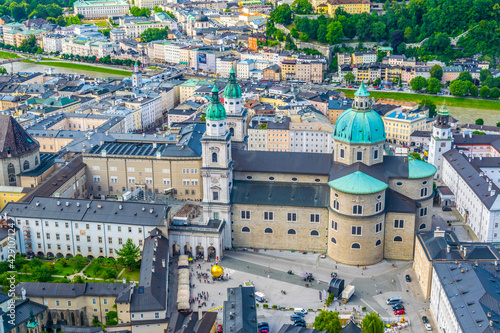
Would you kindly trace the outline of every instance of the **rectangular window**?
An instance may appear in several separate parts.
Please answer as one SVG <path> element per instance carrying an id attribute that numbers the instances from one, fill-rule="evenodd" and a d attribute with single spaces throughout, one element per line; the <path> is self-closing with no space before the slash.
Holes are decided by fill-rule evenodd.
<path id="1" fill-rule="evenodd" d="M 163 181 L 163 185 L 170 185 L 170 179 L 168 179 L 164 178 Z"/>
<path id="2" fill-rule="evenodd" d="M 78 235 L 75 236 L 76 241 L 80 241 L 80 236 Z"/>
<path id="3" fill-rule="evenodd" d="M 98 239 L 98 243 L 102 244 L 102 240 L 103 242 L 102 236 L 99 236 Z"/>
<path id="4" fill-rule="evenodd" d="M 320 222 L 320 215 L 318 214 L 310 214 L 310 222 Z"/>
<path id="5" fill-rule="evenodd" d="M 352 211 L 354 215 L 361 215 L 362 213 L 362 206 L 360 205 L 354 205 Z"/>
<path id="6" fill-rule="evenodd" d="M 274 213 L 272 212 L 264 212 L 264 220 L 267 221 L 273 221 L 274 219 Z"/>
<path id="7" fill-rule="evenodd" d="M 58 234 L 56 234 L 56 240 L 60 240 L 60 235 Z"/>
<path id="8" fill-rule="evenodd" d="M 59 300 L 56 300 L 55 302 L 56 306 L 59 306 L 60 304 Z"/>
<path id="9" fill-rule="evenodd" d="M 427 196 L 428 190 L 428 188 L 422 188 L 420 192 L 420 196 L 423 197 Z"/>
<path id="10" fill-rule="evenodd" d="M 79 246 L 77 246 L 77 252 L 81 252 L 81 247 Z"/>
<path id="11" fill-rule="evenodd" d="M 334 200 L 333 203 L 333 207 L 335 210 L 339 210 L 339 202 L 336 200 Z"/>
<path id="12" fill-rule="evenodd" d="M 93 181 L 96 182 L 100 182 L 101 180 L 100 176 L 98 176 L 94 175 L 93 177 Z"/>
<path id="13" fill-rule="evenodd" d="M 145 168 L 145 172 L 151 173 L 152 172 L 152 168 Z"/>
<path id="14" fill-rule="evenodd" d="M 77 223 L 75 223 L 75 229 L 78 229 L 79 228 L 79 224 Z"/>
<path id="15" fill-rule="evenodd" d="M 69 228 L 69 223 L 67 222 L 65 222 L 65 228 Z"/>
<path id="16" fill-rule="evenodd" d="M 374 151 L 374 159 L 378 159 L 379 152 L 378 149 Z"/>
<path id="17" fill-rule="evenodd" d="M 40 239 L 41 237 L 41 236 L 40 232 L 37 232 L 36 235 L 37 235 L 37 239 Z"/>
<path id="18" fill-rule="evenodd" d="M 71 306 L 72 302 L 71 304 L 71 301 L 67 301 L 67 305 L 70 306 Z"/>
<path id="19" fill-rule="evenodd" d="M 91 236 L 87 236 L 87 242 L 91 242 Z"/>
<path id="20" fill-rule="evenodd" d="M 332 220 L 331 223 L 331 228 L 336 231 L 338 231 L 338 224 L 337 222 Z"/>
<path id="21" fill-rule="evenodd" d="M 132 227 L 128 227 L 128 232 L 131 233 L 132 231 Z"/>
<path id="22" fill-rule="evenodd" d="M 378 233 L 382 231 L 382 222 L 378 223 L 376 225 L 376 233 Z"/>
<path id="23" fill-rule="evenodd" d="M 151 178 L 147 178 L 145 179 L 146 183 L 147 184 L 153 184 L 153 179 Z"/>
<path id="24" fill-rule="evenodd" d="M 160 313 L 158 312 L 156 312 L 154 313 L 155 319 L 159 319 L 160 317 Z"/>
<path id="25" fill-rule="evenodd" d="M 118 228 L 118 232 L 121 232 L 122 230 L 121 226 L 116 227 Z"/>
<path id="26" fill-rule="evenodd" d="M 128 177 L 128 183 L 131 184 L 135 184 L 135 177 Z"/>
<path id="27" fill-rule="evenodd" d="M 290 222 L 296 222 L 297 220 L 297 214 L 295 213 L 288 213 L 287 216 L 287 221 Z"/>
<path id="28" fill-rule="evenodd" d="M 111 231 L 111 226 L 108 225 L 107 227 L 107 231 Z"/>
<path id="29" fill-rule="evenodd" d="M 88 224 L 86 224 L 86 229 L 89 230 L 90 229 L 90 225 Z"/>
<path id="30" fill-rule="evenodd" d="M 46 233 L 46 239 L 49 240 L 50 240 L 50 233 Z"/>
<path id="31" fill-rule="evenodd" d="M 134 172 L 135 170 L 135 168 L 133 167 L 128 167 L 127 170 L 129 172 Z"/>
<path id="32" fill-rule="evenodd" d="M 394 228 L 404 228 L 404 220 L 394 220 Z"/>
<path id="33" fill-rule="evenodd" d="M 117 171 L 117 167 L 110 166 L 109 169 L 111 171 Z"/>
<path id="34" fill-rule="evenodd" d="M 218 201 L 219 199 L 219 193 L 217 192 L 213 192 L 213 199 L 214 201 Z"/>
<path id="35" fill-rule="evenodd" d="M 427 215 L 427 207 L 422 207 L 424 208 L 420 208 L 419 212 L 419 216 L 422 217 Z"/>
<path id="36" fill-rule="evenodd" d="M 352 226 L 351 229 L 351 235 L 361 235 L 362 233 L 362 227 L 360 226 Z"/>
<path id="37" fill-rule="evenodd" d="M 118 179 L 117 181 L 117 176 L 112 176 L 111 175 L 110 180 L 112 183 L 117 183 Z"/>
<path id="38" fill-rule="evenodd" d="M 378 202 L 376 205 L 376 212 L 378 212 L 382 210 L 382 202 Z"/>
<path id="39" fill-rule="evenodd" d="M 340 149 L 340 157 L 343 158 L 345 157 L 345 150 L 344 149 Z"/>
<path id="40" fill-rule="evenodd" d="M 112 244 L 113 242 L 112 241 L 112 237 L 108 237 L 108 244 Z"/>
<path id="41" fill-rule="evenodd" d="M 364 153 L 360 152 L 357 152 L 356 155 L 356 160 L 358 161 L 362 161 L 363 157 L 362 159 L 362 154 Z"/>
<path id="42" fill-rule="evenodd" d="M 88 253 L 92 253 L 92 247 L 88 247 Z"/>
<path id="43" fill-rule="evenodd" d="M 241 219 L 249 220 L 251 219 L 251 215 L 250 211 L 241 211 Z"/>
<path id="44" fill-rule="evenodd" d="M 92 304 L 96 304 L 96 299 L 92 299 Z"/>
<path id="45" fill-rule="evenodd" d="M 119 238 L 118 240 L 118 244 L 121 245 L 122 245 L 122 238 Z"/>

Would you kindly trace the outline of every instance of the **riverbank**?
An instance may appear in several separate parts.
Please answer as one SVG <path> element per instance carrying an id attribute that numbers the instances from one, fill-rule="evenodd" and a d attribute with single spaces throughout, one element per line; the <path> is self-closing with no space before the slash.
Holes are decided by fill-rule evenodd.
<path id="1" fill-rule="evenodd" d="M 466 98 L 450 97 L 431 95 L 424 95 L 392 92 L 374 91 L 369 91 L 371 96 L 376 98 L 393 99 L 402 101 L 415 102 L 419 103 L 421 101 L 425 99 L 434 102 L 439 107 L 445 101 L 448 106 L 463 108 L 469 108 L 485 110 L 491 110 L 500 111 L 500 101 Z M 347 97 L 353 98 L 355 90 L 345 89 L 336 89 L 344 92 Z"/>
<path id="2" fill-rule="evenodd" d="M 4 51 L 0 51 L 0 58 L 5 59 L 16 59 L 21 58 L 20 56 L 14 53 Z"/>
<path id="3" fill-rule="evenodd" d="M 49 61 L 39 61 L 35 64 L 40 65 L 55 67 L 66 68 L 71 69 L 88 71 L 101 73 L 117 75 L 124 76 L 130 76 L 132 72 L 130 71 L 107 68 L 96 66 L 81 64 L 77 64 L 69 62 Z"/>

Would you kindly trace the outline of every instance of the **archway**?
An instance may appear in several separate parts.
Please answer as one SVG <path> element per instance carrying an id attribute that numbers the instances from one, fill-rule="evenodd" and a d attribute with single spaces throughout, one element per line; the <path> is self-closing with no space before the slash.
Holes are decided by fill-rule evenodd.
<path id="1" fill-rule="evenodd" d="M 185 255 L 192 255 L 192 247 L 188 244 L 187 243 L 184 247 L 184 251 Z"/>
<path id="2" fill-rule="evenodd" d="M 59 260 L 59 258 L 63 258 L 65 256 L 63 254 L 59 252 L 59 253 L 56 254 L 56 256 Z"/>
<path id="3" fill-rule="evenodd" d="M 14 165 L 11 163 L 9 163 L 7 168 L 8 176 L 9 186 L 16 186 L 17 182 L 16 178 L 16 174 Z"/>
<path id="4" fill-rule="evenodd" d="M 180 245 L 175 243 L 173 245 L 173 256 L 179 255 L 180 253 Z"/>
<path id="5" fill-rule="evenodd" d="M 74 312 L 71 312 L 70 321 L 70 325 L 75 326 L 76 324 L 75 316 Z"/>
<path id="6" fill-rule="evenodd" d="M 95 258 L 91 255 L 87 255 L 87 259 L 89 260 L 93 260 Z"/>
<path id="7" fill-rule="evenodd" d="M 209 247 L 208 248 L 208 258 L 211 259 L 215 259 L 216 257 L 217 256 L 215 247 L 211 246 Z"/>
<path id="8" fill-rule="evenodd" d="M 200 259 L 204 259 L 204 247 L 199 245 L 196 248 L 196 257 Z"/>
<path id="9" fill-rule="evenodd" d="M 38 251 L 37 254 L 38 257 L 43 257 L 44 256 L 44 252 L 40 251 Z"/>
<path id="10" fill-rule="evenodd" d="M 71 258 L 74 256 L 70 253 L 68 253 L 67 255 L 66 253 L 66 258 Z"/>
<path id="11" fill-rule="evenodd" d="M 84 326 L 85 325 L 84 316 L 83 312 L 80 312 L 80 326 Z"/>
<path id="12" fill-rule="evenodd" d="M 60 320 L 63 321 L 64 320 L 64 316 L 63 312 L 60 312 Z"/>
<path id="13" fill-rule="evenodd" d="M 53 258 L 54 256 L 55 255 L 51 252 L 47 252 L 47 258 Z"/>

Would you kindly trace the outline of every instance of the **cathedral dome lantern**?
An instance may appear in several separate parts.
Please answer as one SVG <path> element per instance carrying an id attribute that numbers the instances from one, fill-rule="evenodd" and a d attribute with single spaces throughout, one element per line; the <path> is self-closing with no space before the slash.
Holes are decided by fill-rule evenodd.
<path id="1" fill-rule="evenodd" d="M 450 114 L 445 104 L 443 104 L 440 108 L 437 113 L 437 117 L 435 126 L 439 128 L 448 128 L 450 127 L 449 122 L 449 118 Z"/>
<path id="2" fill-rule="evenodd" d="M 342 113 L 337 120 L 334 132 L 333 139 L 349 143 L 370 144 L 385 141 L 386 137 L 383 120 L 377 112 L 371 109 L 370 95 L 362 82 L 361 85 L 355 94 L 355 99 L 353 104 L 353 108 L 347 110 Z"/>
<path id="3" fill-rule="evenodd" d="M 220 103 L 219 96 L 219 90 L 214 81 L 214 85 L 211 91 L 212 93 L 210 104 L 208 106 L 206 110 L 206 119 L 211 121 L 222 120 L 226 119 L 226 112 L 224 106 Z"/>
<path id="4" fill-rule="evenodd" d="M 236 79 L 236 73 L 234 69 L 233 65 L 229 73 L 229 81 L 225 88 L 224 89 L 224 98 L 227 99 L 237 99 L 242 97 L 242 93 L 241 88 L 237 82 Z"/>

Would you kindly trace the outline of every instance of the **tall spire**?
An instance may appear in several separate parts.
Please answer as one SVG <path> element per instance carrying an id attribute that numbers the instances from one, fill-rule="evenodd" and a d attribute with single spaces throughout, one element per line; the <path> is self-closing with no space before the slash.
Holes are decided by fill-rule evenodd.
<path id="1" fill-rule="evenodd" d="M 211 91 L 212 93 L 211 100 L 206 110 L 206 118 L 209 120 L 221 120 L 226 119 L 226 112 L 224 107 L 220 102 L 219 95 L 219 91 L 214 78 L 214 83 L 213 87 Z"/>
<path id="2" fill-rule="evenodd" d="M 224 97 L 228 99 L 232 99 L 241 98 L 242 94 L 241 92 L 241 88 L 237 82 L 236 77 L 236 72 L 234 68 L 234 64 L 232 64 L 229 74 L 229 79 L 228 83 L 224 89 Z"/>

